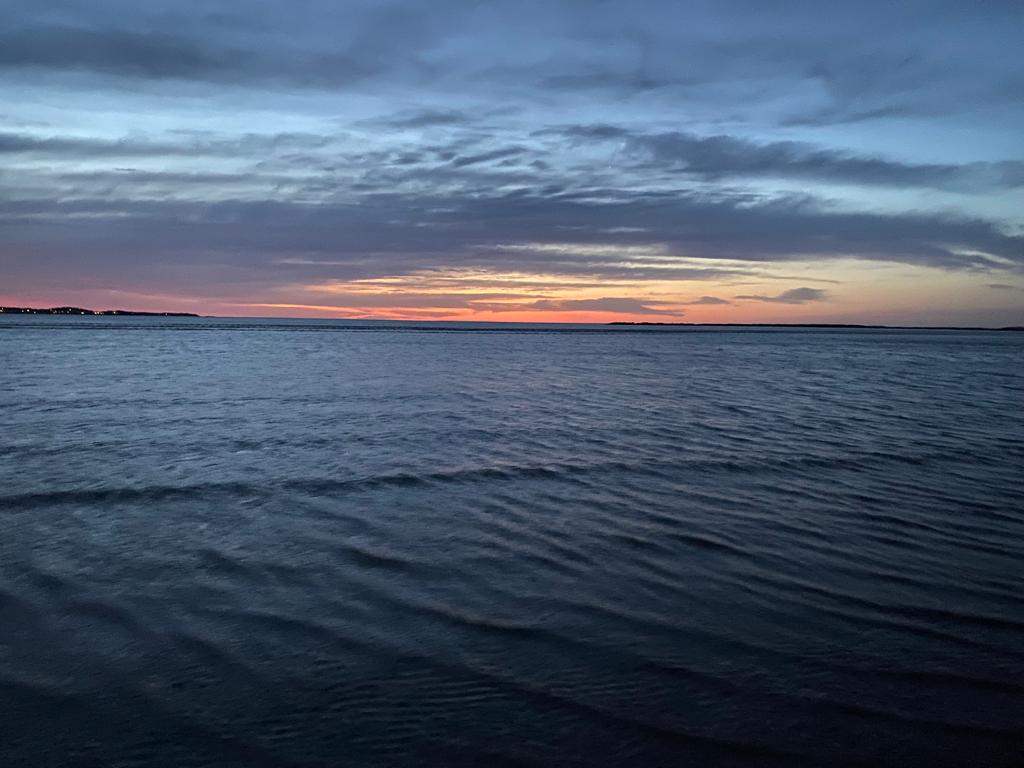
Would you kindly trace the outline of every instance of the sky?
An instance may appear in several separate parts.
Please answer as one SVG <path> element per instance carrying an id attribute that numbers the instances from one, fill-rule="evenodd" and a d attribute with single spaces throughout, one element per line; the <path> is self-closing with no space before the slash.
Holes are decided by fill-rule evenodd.
<path id="1" fill-rule="evenodd" d="M 226 315 L 520 321 L 848 322 L 937 325 L 1024 325 L 1024 4 L 1018 0 L 859 0 L 855 3 L 800 0 L 518 0 L 506 2 L 379 0 L 5 0 L 0 6 L 0 305 L 116 308 Z"/>

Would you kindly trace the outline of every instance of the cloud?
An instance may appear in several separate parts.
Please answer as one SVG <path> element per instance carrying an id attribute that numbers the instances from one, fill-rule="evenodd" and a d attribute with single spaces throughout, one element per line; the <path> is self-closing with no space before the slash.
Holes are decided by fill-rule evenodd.
<path id="1" fill-rule="evenodd" d="M 392 73 L 416 79 L 431 68 L 419 61 L 419 54 L 441 35 L 438 18 L 415 5 L 403 2 L 384 7 L 352 5 L 344 9 L 316 3 L 304 14 L 289 13 L 273 2 L 256 4 L 248 18 L 227 14 L 182 12 L 175 4 L 156 1 L 145 6 L 110 7 L 110 1 L 87 0 L 65 9 L 63 24 L 50 23 L 51 15 L 30 8 L 14 10 L 6 31 L 0 34 L 0 69 L 76 72 L 137 81 L 186 81 L 216 85 L 277 86 L 326 89 L 351 85 Z"/>
<path id="2" fill-rule="evenodd" d="M 320 148 L 331 142 L 333 137 L 313 134 L 291 133 L 261 134 L 249 133 L 229 137 L 205 135 L 201 133 L 180 135 L 172 138 L 165 136 L 158 140 L 136 136 L 114 139 L 68 136 L 43 136 L 32 133 L 0 133 L 0 155 L 49 155 L 83 159 L 110 157 L 183 157 L 204 156 L 249 157 L 277 151 Z"/>
<path id="3" fill-rule="evenodd" d="M 632 73 L 613 70 L 544 76 L 539 80 L 540 87 L 557 91 L 610 90 L 628 94 L 633 94 L 671 86 L 679 81 L 670 77 L 663 78 L 646 75 L 640 72 Z"/>
<path id="4" fill-rule="evenodd" d="M 840 150 L 820 148 L 807 143 L 790 141 L 759 142 L 727 135 L 702 136 L 678 131 L 658 133 L 633 132 L 618 126 L 598 124 L 571 126 L 560 132 L 571 140 L 616 141 L 631 154 L 657 166 L 710 180 L 757 177 L 807 179 L 865 185 L 945 188 L 978 185 L 1014 188 L 1024 186 L 1024 161 L 1004 161 L 996 163 L 944 164 L 914 164 Z"/>
<path id="5" fill-rule="evenodd" d="M 238 66 L 242 53 L 210 50 L 195 41 L 156 31 L 140 32 L 111 29 L 93 29 L 64 26 L 36 26 L 10 30 L 0 35 L 0 68 L 44 68 L 62 70 L 88 70 L 109 74 L 156 79 L 210 77 Z"/>
<path id="6" fill-rule="evenodd" d="M 825 290 L 806 287 L 801 287 L 787 290 L 775 296 L 755 295 L 737 295 L 735 299 L 775 303 L 792 304 L 801 304 L 809 302 L 825 301 L 829 295 Z"/>
<path id="7" fill-rule="evenodd" d="M 490 303 L 472 302 L 476 308 L 494 311 L 535 311 L 566 312 L 581 311 L 639 315 L 683 316 L 683 311 L 661 303 L 628 297 L 602 297 L 589 299 L 541 299 L 525 303 L 513 302 L 502 302 Z"/>
<path id="8" fill-rule="evenodd" d="M 537 105 L 555 99 L 663 100 L 680 105 L 683 113 L 759 116 L 781 105 L 783 120 L 818 125 L 910 115 L 938 115 L 1019 101 L 1020 76 L 1013 64 L 1020 5 L 990 1 L 973 9 L 951 3 L 908 3 L 896 9 L 878 0 L 830 11 L 827 18 L 813 17 L 801 0 L 776 2 L 770 18 L 751 14 L 746 0 L 709 4 L 648 0 L 641 15 L 624 3 L 545 2 L 533 0 L 482 7 L 464 0 L 436 0 L 428 5 L 407 0 L 389 2 L 308 0 L 299 13 L 281 1 L 250 2 L 243 11 L 225 0 L 207 2 L 84 0 L 59 5 L 9 0 L 0 11 L 0 67 L 67 72 L 86 72 L 159 84 L 170 81 L 333 89 L 369 83 L 414 86 L 442 93 L 471 92 L 497 103 L 524 96 Z"/>
<path id="9" fill-rule="evenodd" d="M 376 125 L 397 130 L 455 126 L 465 125 L 472 122 L 473 118 L 461 111 L 452 110 L 425 109 L 410 113 L 377 119 L 369 122 Z"/>
<path id="10" fill-rule="evenodd" d="M 699 298 L 691 301 L 683 302 L 688 305 L 729 305 L 733 302 L 724 299 L 712 296 L 703 296 Z"/>
<path id="11" fill-rule="evenodd" d="M 621 126 L 606 124 L 586 124 L 584 125 L 574 125 L 563 127 L 549 127 L 535 131 L 535 135 L 540 136 L 561 135 L 576 141 L 601 141 L 630 139 L 633 135 L 630 130 Z"/>
<path id="12" fill-rule="evenodd" d="M 475 155 L 455 157 L 452 161 L 452 165 L 456 167 L 461 168 L 469 166 L 522 155 L 527 150 L 522 147 L 505 147 L 481 153 Z"/>
<path id="13" fill-rule="evenodd" d="M 852 124 L 888 118 L 902 118 L 920 116 L 924 110 L 904 104 L 892 104 L 888 105 L 861 109 L 852 109 L 839 105 L 817 109 L 812 112 L 800 114 L 785 118 L 781 121 L 782 125 L 789 127 L 821 127 Z"/>
<path id="14" fill-rule="evenodd" d="M 0 217 L 6 253 L 33 252 L 33 261 L 21 265 L 23 272 L 69 270 L 82 274 L 160 273 L 171 259 L 175 264 L 215 263 L 269 278 L 284 269 L 303 269 L 310 281 L 407 274 L 442 267 L 622 280 L 712 280 L 750 275 L 753 265 L 852 258 L 963 270 L 1024 270 L 1024 236 L 1008 234 L 989 221 L 943 215 L 835 212 L 803 199 L 777 199 L 758 204 L 684 192 L 669 194 L 608 190 L 602 194 L 446 192 L 436 189 L 368 194 L 353 201 L 140 199 L 117 196 L 63 197 L 42 188 L 36 197 L 0 196 Z M 307 266 L 279 264 L 290 257 L 307 260 Z M 607 230 L 610 220 L 621 226 L 613 234 Z"/>

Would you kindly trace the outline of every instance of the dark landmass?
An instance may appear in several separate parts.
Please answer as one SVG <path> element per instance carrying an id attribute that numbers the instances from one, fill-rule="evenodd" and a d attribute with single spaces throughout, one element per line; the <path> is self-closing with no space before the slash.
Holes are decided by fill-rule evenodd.
<path id="1" fill-rule="evenodd" d="M 884 328 L 888 326 L 876 325 L 851 324 L 807 323 L 705 323 L 671 322 L 627 321 L 612 321 L 608 325 L 653 326 L 682 326 L 705 327 L 717 326 L 734 327 L 794 327 L 817 328 Z"/>
<path id="2" fill-rule="evenodd" d="M 613 326 L 659 326 L 682 327 L 722 327 L 755 328 L 865 329 L 902 330 L 944 330 L 967 331 L 1024 331 L 1024 326 L 989 327 L 971 326 L 900 326 L 853 324 L 807 323 L 698 323 L 676 322 L 614 321 L 607 324 Z"/>
<path id="3" fill-rule="evenodd" d="M 152 316 L 175 317 L 201 317 L 197 314 L 178 312 L 155 312 L 120 310 L 93 310 L 79 307 L 63 306 L 64 307 L 42 308 L 7 307 L 0 307 L 0 314 L 63 315 L 112 316 Z"/>

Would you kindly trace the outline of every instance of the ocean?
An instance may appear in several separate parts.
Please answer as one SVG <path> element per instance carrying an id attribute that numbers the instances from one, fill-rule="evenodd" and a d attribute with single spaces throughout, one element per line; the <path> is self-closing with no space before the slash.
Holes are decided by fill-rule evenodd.
<path id="1" fill-rule="evenodd" d="M 8 766 L 624 766 L 1019 766 L 1024 753 L 1024 332 L 466 325 L 328 321 L 14 316 L 0 320 L 0 765 Z"/>

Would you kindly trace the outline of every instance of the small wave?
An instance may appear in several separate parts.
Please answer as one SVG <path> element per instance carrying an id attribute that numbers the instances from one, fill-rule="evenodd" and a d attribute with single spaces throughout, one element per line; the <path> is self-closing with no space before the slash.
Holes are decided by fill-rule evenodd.
<path id="1" fill-rule="evenodd" d="M 853 456 L 758 459 L 745 461 L 730 459 L 653 459 L 580 462 L 548 462 L 540 464 L 497 464 L 489 466 L 456 468 L 421 472 L 397 472 L 350 478 L 307 478 L 272 481 L 259 485 L 236 481 L 189 484 L 83 488 L 23 493 L 0 496 L 0 506 L 23 508 L 48 505 L 138 502 L 157 502 L 168 499 L 209 495 L 259 496 L 279 489 L 315 494 L 375 489 L 382 487 L 411 487 L 437 484 L 525 478 L 560 480 L 612 472 L 670 478 L 673 470 L 748 474 L 796 467 L 815 468 L 860 468 L 891 461 L 922 463 L 928 460 L 927 456 L 901 456 L 893 454 L 863 454 Z M 885 515 L 899 525 L 908 527 L 935 528 L 926 524 Z"/>
<path id="2" fill-rule="evenodd" d="M 388 571 L 412 573 L 421 572 L 429 568 L 429 564 L 398 553 L 350 539 L 341 542 L 340 546 L 345 555 L 366 567 Z"/>
<path id="3" fill-rule="evenodd" d="M 723 542 L 715 538 L 692 533 L 686 533 L 675 531 L 663 533 L 663 535 L 671 539 L 697 548 L 711 550 L 727 552 L 738 554 L 746 554 L 742 549 Z"/>

